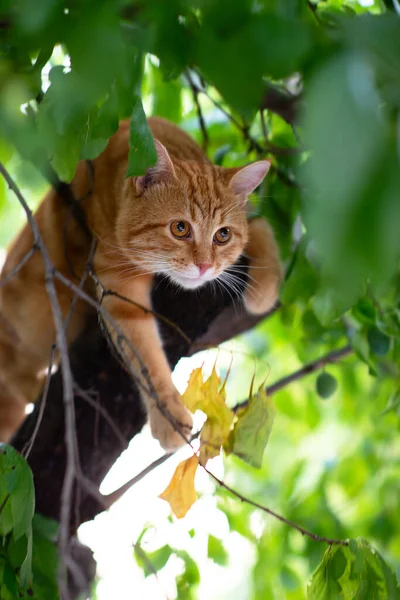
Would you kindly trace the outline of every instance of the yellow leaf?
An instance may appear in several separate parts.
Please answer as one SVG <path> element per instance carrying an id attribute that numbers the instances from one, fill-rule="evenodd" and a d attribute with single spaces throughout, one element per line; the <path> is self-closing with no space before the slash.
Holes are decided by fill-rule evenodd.
<path id="1" fill-rule="evenodd" d="M 207 460 L 220 454 L 220 448 L 228 438 L 234 417 L 234 413 L 225 405 L 225 387 L 221 387 L 221 382 L 214 367 L 210 376 L 203 385 L 204 393 L 201 409 L 207 414 L 207 420 L 203 427 L 200 438 L 200 463 L 205 464 Z"/>
<path id="2" fill-rule="evenodd" d="M 197 494 L 194 487 L 194 478 L 199 461 L 197 456 L 193 455 L 192 457 L 179 463 L 169 484 L 163 493 L 159 497 L 169 503 L 173 512 L 178 519 L 184 517 L 197 498 Z"/>
<path id="3" fill-rule="evenodd" d="M 207 410 L 208 406 L 207 406 L 209 399 L 219 397 L 222 401 L 225 406 L 225 397 L 226 399 L 225 390 L 225 386 L 221 386 L 221 382 L 220 378 L 217 373 L 214 365 L 212 372 L 209 378 L 205 381 L 203 385 L 204 393 L 205 398 L 204 399 L 205 407 L 201 409 L 208 414 Z"/>
<path id="4" fill-rule="evenodd" d="M 182 394 L 182 399 L 187 408 L 193 413 L 201 406 L 198 405 L 202 404 L 204 392 L 203 391 L 203 383 L 202 368 L 200 367 L 193 370 L 190 376 L 187 388 L 183 395 Z"/>
<path id="5" fill-rule="evenodd" d="M 229 435 L 230 427 L 230 423 L 228 428 L 224 427 L 215 419 L 208 419 L 203 426 L 200 437 L 200 447 L 199 460 L 200 464 L 205 465 L 209 459 L 219 455 L 221 446 L 223 445 Z"/>
<path id="6" fill-rule="evenodd" d="M 221 446 L 225 443 L 229 435 L 232 423 L 235 415 L 226 405 L 225 400 L 225 385 L 221 385 L 221 381 L 214 366 L 213 370 L 209 378 L 203 383 L 201 368 L 196 369 L 191 373 L 187 389 L 183 396 L 184 404 L 193 412 L 198 409 L 202 411 L 206 414 L 207 418 L 202 430 L 200 438 L 200 462 L 204 465 L 208 459 L 219 455 Z"/>

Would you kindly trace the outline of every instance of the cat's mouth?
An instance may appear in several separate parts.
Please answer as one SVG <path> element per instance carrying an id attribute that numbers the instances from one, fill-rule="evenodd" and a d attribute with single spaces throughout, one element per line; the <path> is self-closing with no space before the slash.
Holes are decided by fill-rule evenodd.
<path id="1" fill-rule="evenodd" d="M 209 274 L 205 275 L 193 276 L 184 275 L 180 273 L 174 273 L 169 275 L 170 279 L 175 283 L 181 287 L 185 289 L 195 289 L 200 287 L 204 285 L 210 281 L 215 278 L 215 275 L 211 276 Z"/>

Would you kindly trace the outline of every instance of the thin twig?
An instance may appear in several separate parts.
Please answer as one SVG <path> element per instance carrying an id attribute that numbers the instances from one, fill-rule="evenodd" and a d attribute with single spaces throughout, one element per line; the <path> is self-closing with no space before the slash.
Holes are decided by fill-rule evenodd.
<path id="1" fill-rule="evenodd" d="M 192 91 L 194 102 L 196 106 L 198 118 L 200 129 L 202 133 L 202 147 L 205 154 L 207 154 L 209 139 L 208 133 L 202 109 L 199 99 L 199 89 L 194 82 L 192 78 L 189 70 L 186 70 L 186 76 L 187 80 Z"/>
<path id="2" fill-rule="evenodd" d="M 151 472 L 166 461 L 176 453 L 174 452 L 166 453 L 151 463 L 139 473 L 117 489 L 112 492 L 108 494 L 103 496 L 104 502 L 107 508 L 109 508 L 118 500 L 130 489 L 145 477 Z"/>
<path id="3" fill-rule="evenodd" d="M 346 346 L 328 353 L 320 358 L 305 365 L 299 369 L 277 381 L 266 388 L 266 393 L 269 395 L 276 393 L 289 384 L 303 377 L 316 371 L 325 365 L 334 363 L 349 355 L 353 352 L 353 348 L 349 345 Z M 246 400 L 239 403 L 232 409 L 235 413 L 240 409 L 246 407 L 250 401 Z"/>
<path id="4" fill-rule="evenodd" d="M 92 269 L 92 264 L 96 250 L 97 246 L 97 242 L 96 238 L 92 238 L 91 245 L 86 265 L 78 286 L 79 290 L 83 290 L 87 279 Z M 75 292 L 73 297 L 71 303 L 67 316 L 64 323 L 64 329 L 66 333 L 71 319 L 77 303 L 79 299 L 79 295 Z"/>
<path id="5" fill-rule="evenodd" d="M 260 109 L 260 117 L 261 123 L 264 139 L 265 143 L 268 139 L 268 133 L 265 118 L 264 110 L 262 109 Z"/>
<path id="6" fill-rule="evenodd" d="M 249 143 L 249 148 L 250 150 L 254 149 L 258 156 L 263 156 L 268 153 L 273 154 L 283 154 L 281 153 L 290 154 L 297 153 L 299 149 L 286 149 L 277 147 L 270 143 L 269 142 L 269 147 L 264 147 L 250 134 L 249 127 L 241 123 L 215 99 L 211 96 L 206 88 L 200 88 L 193 82 L 196 87 L 198 93 L 203 93 L 228 119 L 242 134 L 244 139 Z M 273 164 L 271 166 L 271 171 L 274 171 L 280 180 L 289 187 L 297 188 L 301 187 L 292 176 L 287 173 L 280 167 Z"/>
<path id="7" fill-rule="evenodd" d="M 121 329 L 108 311 L 98 301 L 93 298 L 82 289 L 67 278 L 59 270 L 54 270 L 54 275 L 62 284 L 75 293 L 79 297 L 84 300 L 98 312 L 102 317 L 106 319 L 113 328 L 118 336 L 117 342 L 119 351 L 127 359 L 121 346 L 122 341 L 126 343 L 133 356 L 138 362 L 141 369 L 141 373 L 146 381 L 149 385 L 149 388 L 146 387 L 132 370 L 128 360 L 125 365 L 129 370 L 132 377 L 141 389 L 150 395 L 154 393 L 155 394 L 146 368 L 140 356 L 137 351 L 130 342 L 124 335 Z"/>
<path id="8" fill-rule="evenodd" d="M 29 260 L 36 252 L 38 249 L 38 247 L 35 243 L 28 251 L 17 265 L 0 281 L 0 288 L 4 286 L 7 282 L 11 280 L 11 278 L 17 274 L 20 270 Z"/>
<path id="9" fill-rule="evenodd" d="M 43 240 L 38 226 L 32 212 L 19 189 L 2 163 L 0 161 L 0 171 L 10 188 L 17 197 L 26 214 L 28 222 L 34 236 L 34 242 L 42 255 L 45 273 L 45 285 L 51 307 L 56 333 L 56 344 L 60 354 L 61 367 L 63 386 L 63 396 L 65 419 L 65 440 L 67 457 L 61 497 L 61 503 L 59 537 L 59 552 L 62 559 L 59 574 L 59 584 L 60 590 L 65 600 L 69 600 L 70 596 L 63 566 L 67 563 L 68 552 L 69 530 L 73 488 L 76 472 L 76 442 L 74 434 L 75 422 L 73 387 L 72 375 L 61 309 L 54 281 L 55 268 Z"/>
<path id="10" fill-rule="evenodd" d="M 2 512 L 9 499 L 11 495 L 11 494 L 9 491 L 4 498 L 0 506 L 0 516 Z"/>
<path id="11" fill-rule="evenodd" d="M 159 320 L 165 323 L 179 334 L 184 340 L 187 344 L 192 344 L 192 340 L 186 334 L 178 325 L 163 315 L 125 296 L 118 293 L 111 289 L 106 289 L 100 280 L 97 276 L 92 269 L 90 272 L 91 277 L 101 290 L 101 301 L 104 297 L 111 296 L 116 297 L 127 303 L 128 303 L 142 310 L 146 314 L 150 314 Z"/>
<path id="12" fill-rule="evenodd" d="M 98 402 L 93 398 L 91 396 L 89 392 L 82 389 L 76 384 L 74 384 L 75 393 L 102 415 L 104 419 L 108 424 L 121 444 L 122 450 L 125 450 L 129 444 L 129 440 L 123 435 L 113 418 L 109 414 L 107 410 Z"/>
<path id="13" fill-rule="evenodd" d="M 203 465 L 200 466 L 212 477 L 217 484 L 239 499 L 243 502 L 261 510 L 277 519 L 283 523 L 295 529 L 304 535 L 314 540 L 314 541 L 326 543 L 330 545 L 339 545 L 348 546 L 349 542 L 346 540 L 334 539 L 321 536 L 310 531 L 297 524 L 267 507 L 244 496 L 229 486 L 215 475 Z"/>
<path id="14" fill-rule="evenodd" d="M 27 461 L 30 454 L 38 433 L 43 417 L 49 391 L 51 378 L 52 374 L 52 369 L 54 362 L 54 358 L 56 349 L 56 345 L 54 343 L 51 348 L 47 372 L 46 377 L 45 384 L 41 398 L 40 403 L 39 410 L 37 418 L 35 425 L 34 430 L 28 443 L 23 450 L 22 453 Z"/>

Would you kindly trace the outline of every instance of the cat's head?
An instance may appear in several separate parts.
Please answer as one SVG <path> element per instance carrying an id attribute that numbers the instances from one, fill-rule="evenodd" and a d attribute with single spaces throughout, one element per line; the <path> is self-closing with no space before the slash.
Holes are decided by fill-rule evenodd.
<path id="1" fill-rule="evenodd" d="M 230 169 L 217 167 L 206 162 L 202 163 L 189 161 L 172 160 L 164 146 L 156 140 L 158 160 L 156 165 L 148 170 L 144 176 L 128 179 L 125 184 L 124 203 L 117 225 L 118 242 L 127 257 L 144 272 L 163 273 L 183 288 L 194 289 L 220 276 L 223 271 L 235 263 L 243 252 L 248 240 L 246 213 L 247 196 L 261 183 L 268 171 L 270 165 L 269 161 L 259 161 L 245 167 Z"/>

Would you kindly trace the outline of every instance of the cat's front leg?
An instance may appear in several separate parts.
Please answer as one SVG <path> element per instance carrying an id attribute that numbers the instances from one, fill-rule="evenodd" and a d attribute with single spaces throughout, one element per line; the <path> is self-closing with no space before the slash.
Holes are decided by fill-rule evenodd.
<path id="1" fill-rule="evenodd" d="M 138 384 L 141 397 L 147 409 L 152 434 L 166 451 L 172 451 L 183 445 L 190 437 L 192 426 L 192 416 L 183 404 L 180 395 L 173 384 L 170 370 L 153 315 L 143 309 L 115 296 L 105 296 L 103 304 L 125 337 L 120 336 L 111 323 L 106 326 L 112 339 Z M 111 280 L 103 284 L 120 295 L 128 298 L 151 311 L 149 300 L 151 285 L 151 278 L 137 277 L 130 283 L 118 286 Z"/>
<path id="2" fill-rule="evenodd" d="M 249 240 L 245 253 L 249 260 L 248 275 L 248 284 L 244 296 L 245 305 L 249 312 L 256 314 L 261 314 L 268 311 L 276 304 L 279 294 L 279 289 L 282 279 L 282 268 L 278 249 L 273 232 L 269 224 L 262 217 L 253 219 L 248 222 L 248 236 Z"/>

